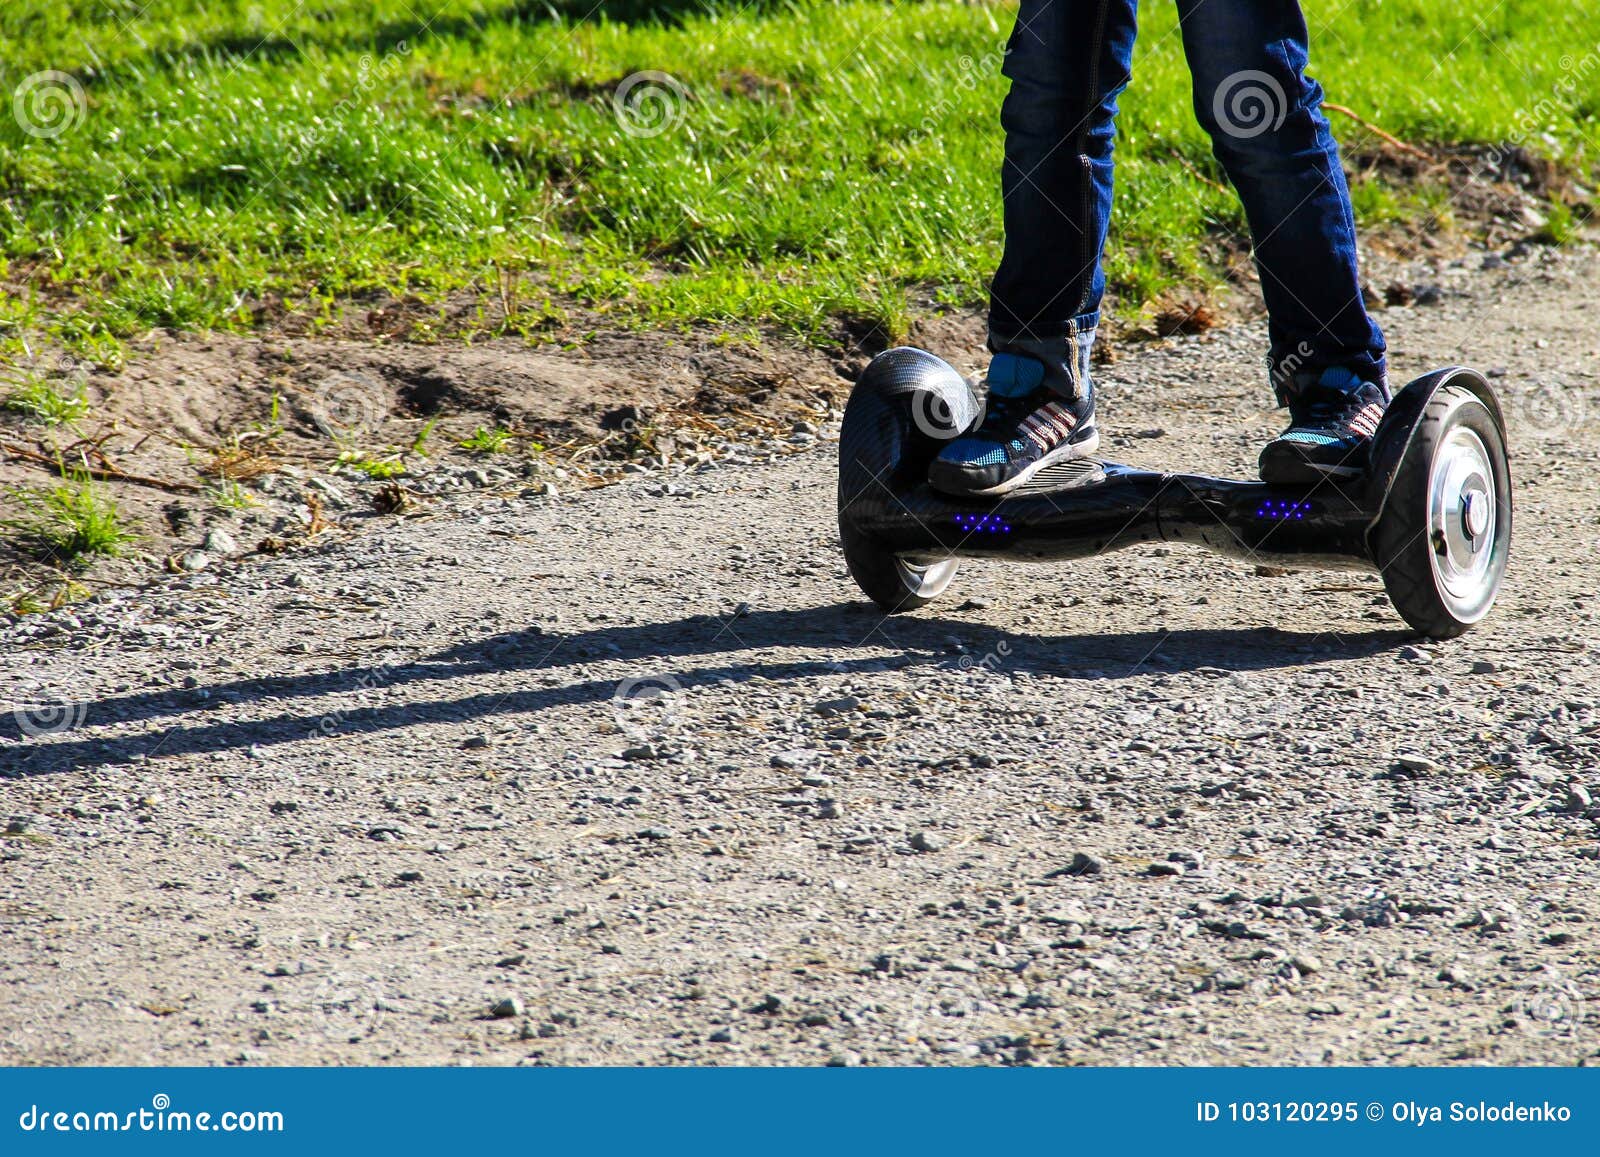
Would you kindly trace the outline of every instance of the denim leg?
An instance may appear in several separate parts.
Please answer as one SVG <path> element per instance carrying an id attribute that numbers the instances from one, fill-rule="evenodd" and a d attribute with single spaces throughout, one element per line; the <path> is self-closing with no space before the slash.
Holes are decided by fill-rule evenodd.
<path id="1" fill-rule="evenodd" d="M 1298 0 L 1179 0 L 1182 39 L 1193 79 L 1195 112 L 1212 139 L 1214 153 L 1242 198 L 1269 316 L 1270 372 L 1281 403 L 1294 385 L 1330 366 L 1348 367 L 1369 381 L 1384 382 L 1385 346 L 1382 334 L 1368 314 L 1361 297 L 1353 213 L 1337 147 L 1321 108 L 1322 88 L 1304 73 L 1308 59 L 1308 33 Z"/>
<path id="2" fill-rule="evenodd" d="M 1129 81 L 1138 0 L 1022 0 L 1002 72 L 1012 82 L 1000 114 L 1006 138 L 1002 173 L 1005 244 L 1001 264 L 992 284 L 989 321 L 992 349 L 1010 339 L 1055 342 L 1066 339 L 1068 350 L 1091 339 L 1105 285 L 1100 263 L 1111 206 L 1113 137 L 1117 98 Z"/>

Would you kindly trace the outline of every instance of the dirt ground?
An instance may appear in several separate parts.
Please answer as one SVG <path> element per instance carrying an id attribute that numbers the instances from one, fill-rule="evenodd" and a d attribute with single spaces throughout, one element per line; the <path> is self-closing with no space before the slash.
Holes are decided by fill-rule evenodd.
<path id="1" fill-rule="evenodd" d="M 616 484 L 588 490 L 545 475 L 425 488 L 400 513 L 358 521 L 355 498 L 303 546 L 208 567 L 4 624 L 0 741 L 7 818 L 0 849 L 0 1057 L 11 1064 L 1370 1064 L 1600 1063 L 1600 635 L 1596 623 L 1600 536 L 1600 257 L 1535 247 L 1468 255 L 1409 275 L 1432 290 L 1383 312 L 1399 382 L 1445 362 L 1484 367 L 1506 402 L 1518 521 L 1509 583 L 1493 617 L 1460 641 L 1427 645 L 1410 637 L 1373 576 L 1268 573 L 1200 552 L 1152 546 L 1056 568 L 967 564 L 940 603 L 890 620 L 862 602 L 844 570 L 833 527 L 834 425 L 806 416 L 753 442 L 707 432 L 699 449 L 645 455 Z M 1244 475 L 1280 422 L 1261 385 L 1262 326 L 1254 323 L 1122 348 L 1099 372 L 1107 455 L 1146 464 Z M 342 372 L 378 375 L 397 414 L 409 383 L 448 376 L 489 415 L 539 382 L 580 379 L 523 351 L 489 351 L 439 370 L 439 351 L 349 348 L 328 355 Z M 257 347 L 164 343 L 162 356 L 211 374 L 280 378 L 297 414 L 309 413 L 318 372 Z M 214 439 L 255 412 L 182 412 L 153 397 L 144 417 Z M 967 370 L 981 363 L 974 327 L 957 319 L 921 338 Z M 595 406 L 636 404 L 616 369 L 593 366 L 618 392 Z"/>

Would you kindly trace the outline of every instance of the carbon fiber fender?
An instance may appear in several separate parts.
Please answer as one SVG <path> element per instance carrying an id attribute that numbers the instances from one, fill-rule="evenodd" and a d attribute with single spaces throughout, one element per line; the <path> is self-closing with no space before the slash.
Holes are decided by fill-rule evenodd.
<path id="1" fill-rule="evenodd" d="M 847 403 L 840 434 L 839 508 L 842 514 L 860 497 L 885 487 L 892 491 L 914 485 L 924 477 L 929 463 L 944 444 L 972 428 L 981 419 L 981 409 L 967 381 L 950 365 L 927 351 L 900 346 L 876 356 L 858 379 Z"/>

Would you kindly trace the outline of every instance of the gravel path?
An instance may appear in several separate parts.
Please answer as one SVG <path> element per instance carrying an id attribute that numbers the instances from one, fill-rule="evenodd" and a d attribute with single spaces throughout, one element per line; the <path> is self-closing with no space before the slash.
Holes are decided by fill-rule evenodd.
<path id="1" fill-rule="evenodd" d="M 1399 380 L 1459 360 L 1496 371 L 1511 423 L 1519 522 L 1509 585 L 1491 622 L 1452 644 L 1415 644 L 1371 577 L 1311 572 L 1276 575 L 1186 549 L 1143 548 L 1068 567 L 967 565 L 942 603 L 889 621 L 857 598 L 834 543 L 831 433 L 689 471 L 649 474 L 573 497 L 460 496 L 319 550 L 202 572 L 9 626 L 0 695 L 23 706 L 1 719 L 0 1062 L 133 1064 L 516 1063 L 1597 1063 L 1600 1055 L 1600 728 L 1596 468 L 1600 461 L 1600 262 L 1538 253 L 1494 270 L 1449 269 L 1438 302 L 1385 312 Z M 1256 326 L 1142 348 L 1101 371 L 1110 455 L 1143 464 L 1244 473 L 1280 418 L 1262 405 Z"/>

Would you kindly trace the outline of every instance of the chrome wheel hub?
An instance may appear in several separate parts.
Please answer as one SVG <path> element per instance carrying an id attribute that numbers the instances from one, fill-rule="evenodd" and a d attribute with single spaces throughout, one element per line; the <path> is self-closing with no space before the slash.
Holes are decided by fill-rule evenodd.
<path id="1" fill-rule="evenodd" d="M 917 565 L 898 558 L 896 564 L 902 583 L 911 594 L 924 598 L 934 598 L 943 592 L 953 579 L 959 565 L 959 560 L 951 559 L 926 565 Z"/>
<path id="2" fill-rule="evenodd" d="M 1433 568 L 1441 596 L 1459 620 L 1470 622 L 1486 613 L 1493 600 L 1503 566 L 1503 547 L 1497 543 L 1497 496 L 1495 492 L 1495 475 L 1488 451 L 1478 434 L 1466 426 L 1457 426 L 1437 451 L 1430 476 L 1428 526 Z"/>

